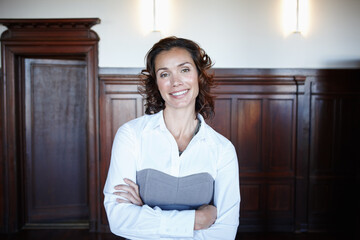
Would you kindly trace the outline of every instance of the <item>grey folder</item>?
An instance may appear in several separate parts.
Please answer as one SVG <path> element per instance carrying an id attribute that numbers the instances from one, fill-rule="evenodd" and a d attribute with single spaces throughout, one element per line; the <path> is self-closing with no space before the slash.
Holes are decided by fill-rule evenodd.
<path id="1" fill-rule="evenodd" d="M 209 204 L 213 201 L 214 180 L 209 173 L 201 173 L 180 177 L 175 177 L 154 169 L 145 169 L 137 172 L 137 183 L 139 186 L 140 195 L 144 203 L 152 207 L 158 206 L 163 210 L 184 210 L 195 209 L 204 204 Z"/>

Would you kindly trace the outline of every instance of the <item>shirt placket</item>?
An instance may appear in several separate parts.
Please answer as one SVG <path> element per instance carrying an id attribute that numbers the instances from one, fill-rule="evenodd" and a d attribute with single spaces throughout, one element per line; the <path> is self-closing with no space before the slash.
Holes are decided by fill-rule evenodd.
<path id="1" fill-rule="evenodd" d="M 170 143 L 171 149 L 170 170 L 170 174 L 174 176 L 179 176 L 180 166 L 180 160 L 177 143 L 176 142 L 174 138 L 169 131 L 166 131 L 166 134 L 168 139 Z"/>

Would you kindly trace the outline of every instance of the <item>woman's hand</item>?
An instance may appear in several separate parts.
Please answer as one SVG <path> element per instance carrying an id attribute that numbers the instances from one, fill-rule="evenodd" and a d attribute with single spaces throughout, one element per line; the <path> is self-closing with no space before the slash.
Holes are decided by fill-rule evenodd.
<path id="1" fill-rule="evenodd" d="M 115 195 L 122 197 L 126 199 L 117 198 L 116 201 L 120 203 L 131 203 L 140 206 L 144 205 L 140 197 L 138 185 L 129 179 L 125 178 L 124 177 L 124 182 L 127 184 L 121 184 L 114 187 L 115 190 L 121 190 L 119 191 L 114 192 Z"/>
<path id="2" fill-rule="evenodd" d="M 209 228 L 216 220 L 217 216 L 217 209 L 215 206 L 211 205 L 202 205 L 202 206 L 198 208 L 195 212 L 195 219 L 194 230 L 198 230 L 205 229 Z"/>

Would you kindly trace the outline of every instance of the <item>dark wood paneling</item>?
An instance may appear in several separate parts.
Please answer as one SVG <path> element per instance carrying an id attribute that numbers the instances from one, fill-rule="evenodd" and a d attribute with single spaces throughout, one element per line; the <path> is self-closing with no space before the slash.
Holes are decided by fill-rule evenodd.
<path id="1" fill-rule="evenodd" d="M 269 212 L 277 213 L 282 212 L 289 212 L 293 210 L 292 202 L 293 190 L 293 186 L 290 184 L 270 184 L 268 188 L 268 208 Z"/>
<path id="2" fill-rule="evenodd" d="M 262 190 L 261 189 L 261 185 L 259 184 L 252 184 L 248 183 L 250 184 L 241 184 L 241 201 L 243 205 L 242 209 L 245 215 L 245 217 L 251 215 L 248 213 L 251 213 L 258 212 L 262 210 L 260 198 Z"/>
<path id="3" fill-rule="evenodd" d="M 238 99 L 237 126 L 237 144 L 243 147 L 237 148 L 238 158 L 242 160 L 239 162 L 240 166 L 241 172 L 252 172 L 261 171 L 262 167 L 262 153 L 261 148 L 262 144 L 262 109 L 263 109 L 262 105 L 263 101 L 260 99 Z M 251 132 L 251 134 L 247 133 Z"/>
<path id="4" fill-rule="evenodd" d="M 296 134 L 296 96 L 297 84 L 294 77 L 284 76 L 238 76 L 229 78 L 228 76 L 216 76 L 217 86 L 215 90 L 215 118 L 208 122 L 216 130 L 232 141 L 236 148 L 239 157 L 240 173 L 240 180 L 244 199 L 241 204 L 241 220 L 240 229 L 246 231 L 250 229 L 258 231 L 265 229 L 270 230 L 293 229 L 294 215 L 295 150 Z M 120 125 L 133 118 L 142 115 L 143 111 L 137 110 L 142 103 L 141 97 L 137 92 L 138 76 L 122 76 L 100 75 L 100 132 L 102 145 L 101 150 L 101 157 L 104 161 L 101 167 L 101 186 L 105 183 L 106 175 L 110 159 L 111 144 L 116 130 Z M 102 223 L 106 229 L 106 215 L 102 209 Z"/>
<path id="5" fill-rule="evenodd" d="M 92 231 L 96 230 L 99 213 L 99 197 L 98 165 L 99 161 L 98 152 L 98 95 L 97 76 L 98 58 L 97 45 L 99 40 L 98 35 L 89 28 L 95 24 L 99 23 L 99 19 L 0 19 L 0 23 L 9 28 L 1 35 L 3 80 L 1 84 L 1 128 L 5 130 L 2 134 L 2 149 L 1 164 L 5 172 L 3 180 L 5 194 L 1 194 L 4 198 L 4 217 L 5 221 L 3 229 L 7 232 L 15 232 L 24 225 L 24 214 L 25 210 L 24 201 L 25 184 L 20 177 L 23 173 L 20 167 L 25 158 L 25 101 L 24 97 L 25 91 L 23 81 L 22 62 L 24 58 L 51 59 L 80 59 L 85 60 L 87 68 L 86 75 L 86 158 L 87 176 L 88 182 L 87 195 L 89 210 L 88 225 Z"/>
<path id="6" fill-rule="evenodd" d="M 308 218 L 310 230 L 325 230 L 355 232 L 356 227 L 359 226 L 359 172 L 360 174 L 359 161 L 360 157 L 358 147 L 360 144 L 359 136 L 360 132 L 360 85 L 358 80 L 360 75 L 356 79 L 344 74 L 344 76 L 338 76 L 318 77 L 312 80 L 310 95 L 311 107 L 309 150 L 310 161 L 309 170 L 309 191 L 308 195 L 309 203 Z"/>
<path id="7" fill-rule="evenodd" d="M 295 167 L 295 175 L 296 175 L 294 199 L 295 203 L 295 222 L 294 224 L 296 232 L 304 232 L 308 231 L 308 176 L 309 164 L 308 149 L 309 145 L 308 143 L 309 139 L 310 119 L 309 120 L 310 112 L 310 99 L 309 95 L 310 83 L 307 79 L 307 81 L 301 81 L 298 86 L 297 103 L 297 112 L 296 116 L 297 120 L 296 139 L 296 149 L 295 160 L 296 158 Z"/>
<path id="8" fill-rule="evenodd" d="M 355 160 L 360 158 L 360 153 L 358 149 L 360 142 L 359 138 L 360 134 L 360 127 L 356 127 L 360 122 L 360 96 L 343 96 L 339 101 L 338 120 L 336 148 L 337 152 L 335 157 L 337 160 L 335 163 L 335 168 L 337 173 L 345 175 L 349 174 L 352 176 L 356 175 L 356 171 L 359 171 L 360 162 Z"/>
<path id="9" fill-rule="evenodd" d="M 240 221 L 239 230 L 248 232 L 249 231 L 257 231 L 266 230 L 268 225 L 267 218 L 267 211 L 266 207 L 267 203 L 266 195 L 267 189 L 266 181 L 259 179 L 254 178 L 250 178 L 245 181 L 241 181 L 240 184 L 241 204 L 240 209 Z"/>
<path id="10" fill-rule="evenodd" d="M 335 140 L 334 136 L 335 132 L 335 119 L 336 103 L 334 99 L 314 97 L 312 102 L 313 102 L 312 110 L 313 122 L 312 129 L 313 129 L 311 138 L 314 141 L 313 146 L 317 146 L 312 149 L 310 158 L 312 174 L 319 174 L 334 171 L 334 152 Z"/>
<path id="11" fill-rule="evenodd" d="M 242 95 L 237 96 L 237 111 L 236 115 L 237 135 L 233 142 L 237 150 L 239 162 L 241 188 L 245 186 L 246 190 L 250 184 L 252 190 L 256 189 L 259 191 L 252 191 L 249 200 L 242 201 L 241 206 L 241 221 L 239 229 L 242 231 L 259 231 L 266 230 L 270 231 L 279 230 L 290 230 L 293 228 L 294 212 L 294 190 L 295 173 L 294 169 L 295 157 L 296 115 L 296 95 L 289 95 L 289 89 L 288 85 L 282 86 L 278 83 L 280 85 L 273 94 L 269 93 L 274 89 L 269 86 L 264 86 L 265 94 L 261 94 L 261 88 L 258 86 L 251 86 L 259 92 L 252 95 L 247 93 Z M 256 204 L 259 208 L 255 210 L 253 201 L 263 203 L 260 205 Z M 244 192 L 241 197 L 250 193 Z M 283 87 L 284 93 L 281 92 L 281 87 Z M 236 89 L 236 85 L 232 88 Z M 249 208 L 246 204 L 250 204 Z M 245 196 L 246 199 L 250 196 Z"/>
<path id="12" fill-rule="evenodd" d="M 295 148 L 294 150 L 295 122 L 295 104 L 296 104 L 294 99 L 270 99 L 268 102 L 268 112 L 265 113 L 268 118 L 265 124 L 267 128 L 266 138 L 265 143 L 268 143 L 268 163 L 267 170 L 273 172 L 287 172 L 292 175 L 294 175 L 293 168 L 294 159 L 293 155 Z"/>
<path id="13" fill-rule="evenodd" d="M 86 61 L 25 59 L 25 104 L 26 156 L 22 164 L 24 168 L 26 212 L 25 226 L 37 223 L 62 222 L 89 220 L 89 211 L 87 191 L 88 187 L 87 179 L 86 146 Z"/>
<path id="14" fill-rule="evenodd" d="M 359 198 L 354 196 L 354 189 L 359 189 L 359 161 L 358 140 L 354 137 L 360 135 L 358 124 L 359 120 L 359 102 L 360 90 L 358 81 L 360 74 L 360 70 L 315 70 L 245 69 L 214 69 L 217 86 L 214 92 L 217 97 L 215 103 L 216 117 L 208 124 L 232 141 L 236 148 L 239 160 L 241 192 L 242 196 L 239 231 L 296 231 L 339 230 L 359 224 L 359 220 L 355 218 L 357 211 L 353 209 L 359 205 Z M 124 109 L 133 108 L 120 113 L 125 120 L 114 120 L 119 123 L 135 116 L 134 105 L 138 108 L 139 101 L 135 104 L 128 95 L 136 93 L 137 76 L 122 74 L 116 75 L 103 74 L 100 78 L 107 91 L 100 93 L 118 99 L 123 99 Z M 102 152 L 102 156 L 107 154 L 106 162 L 109 158 L 110 146 L 107 153 Z M 107 103 L 101 101 L 101 105 L 104 110 Z M 334 216 L 342 217 L 341 224 Z M 103 172 L 104 177 L 107 169 L 102 167 Z M 106 127 L 107 123 L 102 121 L 102 126 Z M 348 197 L 345 201 L 339 195 Z M 107 136 L 109 143 L 113 140 Z"/>
<path id="15" fill-rule="evenodd" d="M 340 230 L 353 231 L 359 226 L 359 190 L 360 183 L 359 156 L 360 88 L 360 70 L 256 69 L 215 69 L 216 80 L 219 84 L 215 91 L 217 97 L 215 119 L 210 123 L 214 128 L 232 141 L 236 147 L 239 159 L 241 192 L 242 196 L 241 208 L 240 231 L 303 231 Z M 138 78 L 135 73 L 139 70 L 122 70 L 117 74 L 111 75 L 111 69 L 101 70 L 107 73 L 100 76 L 100 133 L 101 141 L 99 168 L 99 178 L 93 173 L 89 174 L 90 186 L 95 186 L 96 194 L 90 194 L 89 201 L 93 200 L 91 209 L 98 211 L 98 215 L 92 215 L 92 224 L 98 223 L 98 230 L 108 231 L 106 216 L 102 204 L 103 196 L 102 192 L 110 159 L 111 146 L 113 138 L 118 126 L 127 121 L 143 114 L 143 102 L 137 91 Z M 3 99 L 1 119 L 2 126 L 6 126 L 2 133 L 2 145 L 7 147 L 3 153 L 4 176 L 14 176 L 15 172 L 13 163 L 18 159 L 16 133 L 16 118 L 9 108 L 16 106 L 15 95 L 20 92 L 11 80 L 0 92 Z M 3 198 L 4 229 L 13 228 L 16 217 L 8 217 L 16 212 L 17 198 L 13 190 L 18 185 L 6 178 L 2 190 L 4 194 L 0 196 L 0 204 Z M 5 49 L 9 62 L 16 62 L 19 54 L 49 51 L 49 47 L 35 46 L 31 49 L 17 46 Z M 70 54 L 76 52 L 77 47 L 69 46 L 55 50 L 51 54 Z M 17 68 L 8 64 L 5 72 L 11 72 L 13 77 Z M 90 89 L 89 101 L 97 100 L 95 93 Z M 88 132 L 93 136 L 97 134 L 96 130 Z M 9 199 L 15 199 L 14 203 L 9 204 Z M 90 161 L 90 165 L 98 163 Z"/>
<path id="16" fill-rule="evenodd" d="M 8 215 L 6 211 L 6 206 L 5 199 L 8 194 L 7 195 L 6 186 L 6 176 L 6 165 L 4 159 L 5 161 L 4 140 L 4 133 L 3 126 L 4 125 L 0 125 L 0 181 L 1 181 L 0 188 L 0 233 L 8 231 L 7 230 L 7 220 L 6 218 Z M 3 106 L 4 103 L 0 103 L 0 124 L 4 122 Z M 2 71 L 0 71 L 0 86 L 2 86 L 4 82 L 3 77 Z M 0 87 L 0 98 L 2 101 L 2 96 L 4 96 L 3 87 Z"/>
<path id="17" fill-rule="evenodd" d="M 144 114 L 143 98 L 137 93 L 138 78 L 131 76 L 118 77 L 114 76 L 100 77 L 100 103 L 99 107 L 100 117 L 100 138 L 101 146 L 100 184 L 100 190 L 101 192 L 106 182 L 107 173 L 110 163 L 112 142 L 119 127 L 123 124 Z M 100 217 L 99 227 L 101 231 L 109 231 L 107 218 L 104 207 L 99 205 L 101 218 Z M 100 195 L 101 201 L 102 203 L 104 199 L 103 194 Z"/>
<path id="18" fill-rule="evenodd" d="M 231 123 L 232 123 L 232 114 L 231 116 L 232 110 L 231 112 L 232 106 L 232 99 L 230 98 L 224 98 L 218 97 L 215 102 L 215 105 L 216 113 L 214 117 L 215 118 L 208 122 L 211 126 L 224 136 L 230 140 L 231 138 L 231 132 L 233 131 Z"/>

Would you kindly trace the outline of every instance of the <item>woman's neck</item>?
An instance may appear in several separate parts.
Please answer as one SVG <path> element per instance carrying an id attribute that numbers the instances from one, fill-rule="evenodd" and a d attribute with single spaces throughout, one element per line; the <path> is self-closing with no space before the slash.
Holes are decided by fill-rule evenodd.
<path id="1" fill-rule="evenodd" d="M 184 140 L 192 137 L 196 128 L 197 124 L 197 119 L 196 114 L 194 109 L 177 109 L 165 108 L 163 113 L 166 126 L 171 133 L 177 141 L 181 139 Z"/>

